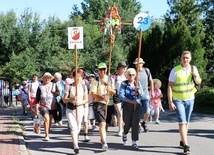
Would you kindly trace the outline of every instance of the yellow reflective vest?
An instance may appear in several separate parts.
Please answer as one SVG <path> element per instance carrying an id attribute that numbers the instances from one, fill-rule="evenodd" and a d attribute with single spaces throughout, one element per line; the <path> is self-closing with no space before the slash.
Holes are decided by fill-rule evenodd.
<path id="1" fill-rule="evenodd" d="M 174 99 L 178 99 L 185 100 L 189 98 L 193 95 L 194 95 L 195 88 L 194 87 L 194 83 L 192 79 L 192 74 L 189 72 L 188 74 L 190 75 L 186 75 L 186 71 L 183 70 L 181 65 L 179 65 L 175 67 L 176 75 L 177 75 L 177 79 L 174 84 L 172 88 L 172 95 Z"/>

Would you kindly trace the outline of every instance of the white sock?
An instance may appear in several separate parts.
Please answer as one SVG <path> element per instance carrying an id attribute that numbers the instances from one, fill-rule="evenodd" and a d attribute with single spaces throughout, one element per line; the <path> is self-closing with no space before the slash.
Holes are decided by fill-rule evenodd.
<path id="1" fill-rule="evenodd" d="M 136 144 L 136 141 L 132 141 L 132 145 Z"/>

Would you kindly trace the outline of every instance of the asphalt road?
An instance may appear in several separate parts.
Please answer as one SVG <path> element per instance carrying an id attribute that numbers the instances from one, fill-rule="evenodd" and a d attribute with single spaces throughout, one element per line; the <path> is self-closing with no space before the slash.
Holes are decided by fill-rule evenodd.
<path id="1" fill-rule="evenodd" d="M 102 152 L 101 147 L 99 133 L 97 128 L 93 131 L 89 129 L 89 136 L 91 140 L 90 142 L 83 142 L 83 136 L 81 132 L 79 139 L 80 155 L 102 154 L 103 155 L 131 155 L 135 154 L 152 155 L 176 155 L 183 154 L 183 149 L 179 148 L 179 142 L 180 140 L 178 132 L 178 125 L 176 119 L 175 112 L 171 111 L 167 111 L 161 114 L 160 120 L 161 124 L 159 125 L 152 123 L 147 123 L 150 130 L 148 133 L 140 132 L 140 138 L 138 144 L 140 149 L 136 151 L 131 149 L 131 143 L 130 132 L 128 138 L 128 143 L 124 146 L 122 142 L 122 138 L 117 136 L 118 127 L 109 127 L 109 131 L 107 133 L 107 139 L 109 150 L 105 152 Z M 74 154 L 72 147 L 70 132 L 67 128 L 67 122 L 65 116 L 63 119 L 63 123 L 64 123 L 62 127 L 52 127 L 50 134 L 50 141 L 46 142 L 41 140 L 44 138 L 44 132 L 43 127 L 40 134 L 33 133 L 33 122 L 29 116 L 23 116 L 20 108 L 17 112 L 17 115 L 21 122 L 25 127 L 25 131 L 23 132 L 26 146 L 27 149 L 31 155 L 65 155 Z M 208 115 L 193 113 L 189 130 L 188 139 L 192 155 L 213 155 L 214 135 L 214 115 Z"/>

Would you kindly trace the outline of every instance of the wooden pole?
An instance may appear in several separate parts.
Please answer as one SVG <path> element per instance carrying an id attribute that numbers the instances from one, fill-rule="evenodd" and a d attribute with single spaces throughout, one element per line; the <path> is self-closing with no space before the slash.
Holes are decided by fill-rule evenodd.
<path id="1" fill-rule="evenodd" d="M 77 80 L 77 76 L 78 62 L 78 58 L 77 47 L 75 43 L 75 84 L 76 90 L 75 95 L 77 98 L 78 94 L 78 89 Z M 78 105 L 76 105 L 76 110 L 75 108 L 76 114 L 76 120 L 78 124 Z"/>
<path id="2" fill-rule="evenodd" d="M 137 97 L 138 80 L 140 78 L 138 77 L 139 75 L 139 64 L 141 51 L 142 37 L 142 30 L 140 30 L 139 40 L 138 53 L 137 69 L 136 74 L 136 82 L 135 97 L 135 101 Z M 134 106 L 134 110 L 136 110 L 136 103 Z"/>
<path id="3" fill-rule="evenodd" d="M 110 76 L 111 62 L 112 53 L 113 45 L 110 45 L 110 51 L 109 56 L 108 69 L 108 86 L 109 84 L 111 76 L 110 78 Z M 107 117 L 108 103 L 108 102 L 107 100 L 106 102 L 106 106 L 105 115 L 105 120 Z M 107 91 L 107 93 L 108 93 L 108 92 Z"/>

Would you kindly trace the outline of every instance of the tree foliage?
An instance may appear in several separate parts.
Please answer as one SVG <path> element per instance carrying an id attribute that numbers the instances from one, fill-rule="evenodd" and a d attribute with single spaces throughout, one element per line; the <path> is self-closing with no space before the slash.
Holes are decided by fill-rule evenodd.
<path id="1" fill-rule="evenodd" d="M 103 35 L 100 22 L 95 22 L 95 20 L 102 20 L 108 11 L 108 9 L 114 5 L 118 8 L 122 22 L 132 23 L 135 16 L 140 12 L 141 6 L 140 2 L 135 0 L 110 0 L 106 1 L 100 0 L 84 0 L 81 5 L 81 9 L 74 5 L 72 8 L 69 20 L 63 22 L 55 16 L 49 18 L 45 20 L 41 20 L 39 14 L 32 12 L 30 8 L 25 9 L 19 18 L 12 10 L 5 14 L 1 13 L 0 18 L 0 75 L 2 77 L 11 77 L 15 83 L 32 77 L 32 74 L 36 73 L 40 76 L 47 71 L 53 74 L 58 71 L 62 73 L 64 77 L 67 76 L 68 72 L 74 65 L 74 50 L 68 50 L 68 39 L 67 28 L 81 26 L 84 28 L 84 49 L 78 50 L 78 64 L 88 72 L 93 72 L 95 65 L 102 61 L 108 64 L 110 44 L 109 46 L 109 35 Z M 213 37 L 213 4 L 212 0 L 197 0 L 176 1 L 168 0 L 168 4 L 170 8 L 164 18 L 155 20 L 157 19 L 152 18 L 152 24 L 149 30 L 143 32 L 143 39 L 141 51 L 141 56 L 146 63 L 145 66 L 149 68 L 152 72 L 153 77 L 162 78 L 164 71 L 169 65 L 174 66 L 180 63 L 180 55 L 183 50 L 191 50 L 193 59 L 191 63 L 197 66 L 202 77 L 206 77 L 206 72 L 213 68 L 213 48 L 214 44 Z M 134 27 L 122 24 L 122 34 L 116 34 L 116 38 L 113 49 L 111 65 L 111 73 L 115 72 L 118 61 L 126 61 L 130 67 L 134 67 L 133 62 L 137 56 L 138 51 L 139 33 Z"/>

